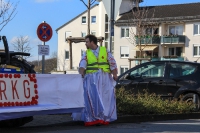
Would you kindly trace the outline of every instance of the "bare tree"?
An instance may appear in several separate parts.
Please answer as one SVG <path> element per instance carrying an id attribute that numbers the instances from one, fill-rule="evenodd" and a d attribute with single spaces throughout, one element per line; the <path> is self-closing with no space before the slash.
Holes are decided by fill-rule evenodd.
<path id="1" fill-rule="evenodd" d="M 85 6 L 87 7 L 88 11 L 88 27 L 87 34 L 90 34 L 90 12 L 91 6 L 97 1 L 95 0 L 88 0 L 88 4 L 86 4 L 84 0 L 79 0 L 82 1 Z"/>
<path id="2" fill-rule="evenodd" d="M 57 71 L 67 71 L 65 70 L 69 67 L 68 63 L 67 63 L 65 58 L 65 54 L 62 54 L 64 53 L 60 51 L 61 55 L 60 53 L 60 58 L 57 58 Z"/>
<path id="3" fill-rule="evenodd" d="M 152 44 L 152 40 L 154 39 L 158 39 L 160 36 L 154 31 L 158 30 L 158 26 L 159 24 L 154 17 L 155 13 L 155 9 L 154 8 L 146 7 L 140 7 L 139 4 L 142 1 L 140 0 L 130 0 L 130 6 L 132 6 L 132 8 L 131 13 L 127 14 L 128 20 L 127 24 L 129 28 L 129 39 L 128 37 L 129 42 L 139 49 L 139 57 L 142 57 L 142 52 L 145 48 L 147 45 Z"/>
<path id="4" fill-rule="evenodd" d="M 49 66 L 51 66 L 51 70 L 55 70 L 57 67 L 57 51 L 55 51 L 51 53 L 51 60 L 50 61 L 51 65 Z"/>
<path id="5" fill-rule="evenodd" d="M 17 6 L 19 2 L 18 2 L 15 4 L 10 2 L 10 0 L 7 1 L 7 2 L 4 0 L 0 0 L 0 11 L 1 9 L 0 14 L 0 31 L 7 25 L 9 21 L 10 21 L 15 17 L 16 13 L 15 13 Z"/>
<path id="6" fill-rule="evenodd" d="M 30 43 L 29 37 L 27 36 L 20 36 L 16 38 L 10 43 L 14 46 L 14 50 L 19 51 L 17 52 L 22 52 L 29 53 L 30 52 L 32 48 L 31 48 L 29 43 Z M 29 57 L 25 57 L 25 59 L 27 58 Z"/>

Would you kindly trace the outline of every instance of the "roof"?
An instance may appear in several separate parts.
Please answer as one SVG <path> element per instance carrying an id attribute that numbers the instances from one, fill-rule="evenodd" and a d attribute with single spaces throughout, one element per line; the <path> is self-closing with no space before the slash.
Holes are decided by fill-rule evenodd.
<path id="1" fill-rule="evenodd" d="M 192 3 L 182 4 L 166 5 L 156 6 L 151 6 L 141 7 L 141 9 L 147 8 L 149 13 L 148 12 L 148 17 L 152 17 L 154 11 L 154 19 L 163 20 L 169 20 L 173 18 L 174 19 L 190 20 L 193 19 L 200 19 L 200 2 L 196 3 Z M 118 19 L 116 23 L 122 21 L 120 22 L 128 20 L 132 15 L 132 11 L 130 11 L 128 12 L 120 15 L 123 15 Z"/>
<path id="2" fill-rule="evenodd" d="M 80 14 L 69 21 L 58 28 L 57 27 L 56 32 L 65 26 L 73 21 L 87 12 L 89 10 L 86 10 Z M 96 4 L 90 8 L 90 10 L 99 5 L 97 4 Z"/>

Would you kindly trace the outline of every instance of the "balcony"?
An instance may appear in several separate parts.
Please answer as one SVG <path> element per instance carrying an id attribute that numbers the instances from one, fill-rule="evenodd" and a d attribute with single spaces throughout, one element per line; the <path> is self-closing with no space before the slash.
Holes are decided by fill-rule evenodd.
<path id="1" fill-rule="evenodd" d="M 163 58 L 162 56 L 160 60 L 171 60 L 180 61 L 184 61 L 184 57 L 178 56 L 163 56 Z"/>
<path id="2" fill-rule="evenodd" d="M 169 35 L 167 36 L 161 36 L 161 44 L 185 44 L 185 42 L 186 38 L 185 40 L 186 36 L 184 35 Z"/>
<path id="3" fill-rule="evenodd" d="M 139 44 L 139 41 L 141 41 L 141 44 L 160 44 L 160 37 L 159 36 L 147 37 L 149 36 L 145 37 L 139 37 L 141 38 L 136 37 L 136 44 Z"/>
<path id="4" fill-rule="evenodd" d="M 171 60 L 180 61 L 184 61 L 185 60 L 184 57 L 180 56 L 164 56 L 162 57 L 152 57 L 151 60 L 152 61 L 167 60 Z"/>

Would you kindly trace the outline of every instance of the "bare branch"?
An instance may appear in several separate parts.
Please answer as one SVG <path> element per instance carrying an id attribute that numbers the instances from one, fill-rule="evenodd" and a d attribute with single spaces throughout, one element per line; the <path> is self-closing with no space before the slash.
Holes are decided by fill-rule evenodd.
<path id="1" fill-rule="evenodd" d="M 5 0 L 0 0 L 0 11 L 1 9 L 0 14 L 0 26 L 1 24 L 0 31 L 9 23 L 7 22 L 9 22 L 15 17 L 17 13 L 15 13 L 17 6 L 19 2 L 16 2 L 18 3 L 14 5 L 14 4 L 10 2 L 10 0 L 7 2 L 3 1 Z"/>
<path id="2" fill-rule="evenodd" d="M 28 36 L 20 36 L 16 38 L 10 43 L 13 45 L 14 49 L 15 50 L 19 52 L 23 52 L 28 53 L 30 52 L 32 48 L 30 46 L 30 41 Z M 29 57 L 24 57 L 26 59 Z"/>
<path id="3" fill-rule="evenodd" d="M 127 25 L 129 28 L 129 36 L 128 41 L 140 50 L 139 56 L 141 57 L 142 53 L 146 46 L 152 43 L 152 41 L 151 43 L 153 37 L 151 37 L 155 34 L 154 32 L 158 27 L 159 23 L 154 19 L 153 19 L 155 15 L 155 9 L 153 9 L 149 10 L 149 7 L 141 7 L 139 6 L 140 0 L 134 0 L 136 1 L 130 0 L 130 4 L 131 8 L 132 9 L 130 13 L 126 13 L 126 15 L 128 19 Z M 149 30 L 152 32 L 147 32 Z M 134 1 L 134 5 L 133 3 Z"/>
<path id="4" fill-rule="evenodd" d="M 92 6 L 96 1 L 97 0 L 92 0 L 91 3 Z"/>
<path id="5" fill-rule="evenodd" d="M 85 0 L 79 0 L 82 1 L 85 6 L 88 8 L 86 9 L 89 9 L 88 5 L 83 1 Z"/>

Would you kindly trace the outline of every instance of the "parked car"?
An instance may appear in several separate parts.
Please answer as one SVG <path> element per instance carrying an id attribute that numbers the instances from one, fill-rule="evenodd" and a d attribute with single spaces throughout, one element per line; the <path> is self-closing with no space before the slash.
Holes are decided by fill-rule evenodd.
<path id="1" fill-rule="evenodd" d="M 176 98 L 180 99 L 180 96 L 182 96 L 181 99 L 189 102 L 194 101 L 197 103 L 198 107 L 197 107 L 199 110 L 200 104 L 199 100 L 200 94 L 200 63 L 193 62 L 177 61 L 151 61 L 153 62 L 149 62 L 143 63 L 132 68 L 120 75 L 117 81 L 116 89 L 120 88 L 123 86 L 126 90 L 130 90 L 135 94 L 139 93 L 144 93 L 144 90 L 146 90 L 150 93 L 154 93 L 157 95 L 161 96 L 163 98 L 169 98 L 171 99 Z"/>

